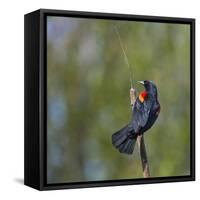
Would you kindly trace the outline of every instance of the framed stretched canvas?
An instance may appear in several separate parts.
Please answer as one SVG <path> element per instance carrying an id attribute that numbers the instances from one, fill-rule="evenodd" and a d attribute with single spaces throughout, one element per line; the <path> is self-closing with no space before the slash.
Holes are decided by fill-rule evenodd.
<path id="1" fill-rule="evenodd" d="M 190 181 L 195 180 L 195 20 L 190 18 L 179 18 L 99 13 L 51 10 L 42 9 L 25 15 L 25 173 L 25 185 L 41 190 L 119 185 Z"/>

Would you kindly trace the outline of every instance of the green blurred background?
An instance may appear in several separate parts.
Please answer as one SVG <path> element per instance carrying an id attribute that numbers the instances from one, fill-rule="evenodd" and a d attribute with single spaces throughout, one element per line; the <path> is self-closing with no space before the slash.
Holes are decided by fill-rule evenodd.
<path id="1" fill-rule="evenodd" d="M 161 111 L 158 119 L 152 128 L 145 134 L 145 138 L 151 175 L 153 177 L 180 176 L 190 174 L 190 92 L 189 88 L 190 58 L 190 25 L 180 24 L 105 20 L 95 19 L 84 19 L 61 17 L 47 17 L 47 70 L 48 76 L 47 81 L 48 101 L 47 144 L 47 183 L 55 183 L 87 181 L 142 178 L 142 170 L 137 145 L 132 156 L 121 154 L 112 146 L 111 139 L 112 134 L 130 121 L 131 111 L 129 95 L 130 84 L 128 67 L 125 62 L 118 38 L 113 28 L 115 25 L 118 29 L 133 72 L 134 86 L 138 92 L 144 89 L 135 81 L 140 80 L 151 80 L 155 82 L 158 88 L 158 96 L 161 106 Z"/>

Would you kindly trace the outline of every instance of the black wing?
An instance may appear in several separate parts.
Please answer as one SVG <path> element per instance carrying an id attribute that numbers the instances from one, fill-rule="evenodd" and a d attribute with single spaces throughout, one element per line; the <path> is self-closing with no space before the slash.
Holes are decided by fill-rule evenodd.
<path id="1" fill-rule="evenodd" d="M 140 102 L 139 98 L 136 99 L 133 110 L 132 123 L 134 130 L 137 133 L 139 133 L 141 128 L 142 128 L 146 125 L 148 121 L 149 115 L 152 105 L 152 101 L 151 97 L 147 97 L 143 103 L 141 102 Z"/>

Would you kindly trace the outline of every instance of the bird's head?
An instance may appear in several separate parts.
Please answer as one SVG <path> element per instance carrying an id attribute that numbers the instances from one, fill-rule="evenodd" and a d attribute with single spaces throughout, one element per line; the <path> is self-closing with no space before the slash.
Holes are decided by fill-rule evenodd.
<path id="1" fill-rule="evenodd" d="M 155 84 L 151 81 L 147 80 L 143 80 L 145 81 L 137 81 L 140 83 L 144 86 L 145 90 L 147 93 L 151 93 L 153 96 L 157 97 L 157 88 Z"/>

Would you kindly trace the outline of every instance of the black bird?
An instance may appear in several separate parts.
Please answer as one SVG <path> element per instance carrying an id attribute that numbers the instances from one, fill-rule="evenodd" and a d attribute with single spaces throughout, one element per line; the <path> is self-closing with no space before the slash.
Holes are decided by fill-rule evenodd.
<path id="1" fill-rule="evenodd" d="M 158 101 L 157 94 L 157 89 L 155 85 L 152 81 L 144 80 L 146 81 L 138 81 L 144 86 L 145 90 L 141 92 L 137 98 L 133 107 L 132 116 L 130 123 L 112 135 L 112 144 L 118 149 L 120 153 L 131 154 L 132 154 L 136 140 L 137 136 L 142 134 L 152 127 L 158 116 L 160 111 L 160 105 Z"/>

